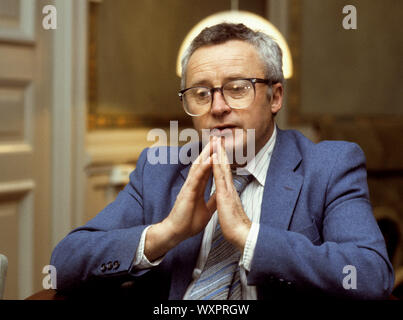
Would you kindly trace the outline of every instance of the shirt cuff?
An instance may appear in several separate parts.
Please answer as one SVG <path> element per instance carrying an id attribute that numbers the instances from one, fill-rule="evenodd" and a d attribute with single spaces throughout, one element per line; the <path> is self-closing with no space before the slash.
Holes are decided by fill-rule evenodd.
<path id="1" fill-rule="evenodd" d="M 259 231 L 260 227 L 260 224 L 256 223 L 252 223 L 252 225 L 248 234 L 245 245 L 242 257 L 240 261 L 240 266 L 242 266 L 245 270 L 249 272 L 253 258 Z"/>
<path id="2" fill-rule="evenodd" d="M 144 249 L 147 230 L 151 227 L 151 225 L 147 227 L 146 227 L 143 232 L 141 236 L 140 240 L 136 253 L 133 263 L 132 268 L 134 268 L 134 270 L 140 270 L 147 269 L 153 267 L 154 267 L 160 264 L 165 256 L 163 256 L 159 258 L 153 262 L 150 262 L 147 258 L 144 253 Z"/>

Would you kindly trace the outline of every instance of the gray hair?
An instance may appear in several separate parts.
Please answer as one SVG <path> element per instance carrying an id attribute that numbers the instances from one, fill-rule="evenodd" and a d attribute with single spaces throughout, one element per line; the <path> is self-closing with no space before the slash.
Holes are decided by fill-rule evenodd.
<path id="1" fill-rule="evenodd" d="M 274 39 L 268 35 L 262 32 L 252 30 L 243 24 L 226 23 L 222 23 L 203 29 L 199 35 L 194 39 L 186 50 L 181 61 L 182 70 L 181 85 L 181 89 L 184 89 L 186 84 L 186 73 L 189 60 L 192 54 L 201 47 L 212 45 L 221 44 L 231 40 L 240 40 L 249 43 L 255 47 L 265 67 L 265 77 L 275 82 L 284 83 L 284 77 L 282 67 L 282 50 Z M 271 87 L 269 87 L 269 93 L 271 97 Z"/>

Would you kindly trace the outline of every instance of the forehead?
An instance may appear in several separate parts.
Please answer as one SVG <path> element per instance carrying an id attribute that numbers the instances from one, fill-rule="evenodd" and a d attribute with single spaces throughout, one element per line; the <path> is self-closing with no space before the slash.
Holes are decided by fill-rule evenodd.
<path id="1" fill-rule="evenodd" d="M 201 83 L 206 82 L 212 83 L 221 81 L 227 78 L 242 77 L 264 77 L 264 68 L 263 63 L 255 47 L 247 42 L 238 40 L 232 40 L 222 44 L 207 46 L 197 49 L 192 55 L 189 60 L 186 73 L 187 84 Z"/>

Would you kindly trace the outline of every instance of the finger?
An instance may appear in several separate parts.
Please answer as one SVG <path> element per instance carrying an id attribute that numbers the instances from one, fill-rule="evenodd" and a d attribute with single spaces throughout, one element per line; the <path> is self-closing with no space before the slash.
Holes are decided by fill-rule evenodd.
<path id="1" fill-rule="evenodd" d="M 213 172 L 216 188 L 216 192 L 219 194 L 227 189 L 224 173 L 219 162 L 217 153 L 213 153 Z"/>
<path id="2" fill-rule="evenodd" d="M 218 138 L 215 143 L 216 143 L 216 151 L 218 155 L 219 163 L 221 165 L 223 165 L 225 163 L 225 159 L 223 155 L 223 154 L 225 151 L 224 143 L 224 139 L 220 138 Z"/>
<path id="3" fill-rule="evenodd" d="M 204 191 L 205 187 L 207 183 L 211 172 L 212 164 L 212 159 L 210 155 L 203 163 L 195 165 L 192 165 L 185 183 L 187 189 L 195 191 L 199 194 Z"/>
<path id="4" fill-rule="evenodd" d="M 198 189 L 204 189 L 208 181 L 212 166 L 213 162 L 218 160 L 213 160 L 212 154 L 214 153 L 214 147 L 215 149 L 217 144 L 218 138 L 212 136 L 209 142 L 202 151 L 202 152 L 196 161 L 201 163 L 199 164 L 195 162 L 192 166 L 190 170 L 188 178 L 191 180 L 190 184 L 192 188 L 197 188 L 199 185 Z M 203 188 L 200 188 L 201 183 Z"/>
<path id="5" fill-rule="evenodd" d="M 213 141 L 210 141 L 203 149 L 199 156 L 197 158 L 193 163 L 190 169 L 188 174 L 188 178 L 185 183 L 193 182 L 192 181 L 201 179 L 204 174 L 208 171 L 211 166 L 211 158 L 210 156 L 212 152 L 213 145 Z"/>
<path id="6" fill-rule="evenodd" d="M 215 140 L 211 139 L 210 140 L 203 149 L 202 151 L 193 163 L 194 164 L 200 164 L 204 161 L 212 154 L 213 150 L 213 145 L 214 141 Z"/>
<path id="7" fill-rule="evenodd" d="M 206 187 L 210 177 L 212 166 L 212 159 L 210 155 L 203 164 L 204 165 L 208 165 L 209 170 L 204 170 L 201 179 L 198 181 L 196 180 L 196 189 L 198 193 L 199 196 L 203 197 Z"/>
<path id="8" fill-rule="evenodd" d="M 213 157 L 213 173 L 215 168 L 216 171 L 215 178 L 222 180 L 224 180 L 226 190 L 231 184 L 231 179 L 229 180 L 227 179 L 226 175 L 226 165 L 228 164 L 228 160 L 226 156 L 225 145 L 224 147 L 223 140 L 219 137 L 215 143 L 215 152 L 217 155 L 217 161 L 214 161 L 215 157 Z"/>
<path id="9" fill-rule="evenodd" d="M 220 143 L 221 145 L 220 152 L 221 150 L 222 164 L 224 165 L 228 165 L 229 163 L 229 162 L 226 151 L 225 142 L 226 140 L 225 139 L 221 139 Z"/>
<path id="10" fill-rule="evenodd" d="M 210 198 L 206 204 L 209 214 L 211 215 L 217 210 L 216 193 L 215 191 L 212 196 Z"/>
<path id="11" fill-rule="evenodd" d="M 224 141 L 221 141 L 221 154 L 222 162 L 220 165 L 221 170 L 224 176 L 227 187 L 233 186 L 232 178 L 232 174 L 231 169 L 229 163 L 228 157 L 226 151 Z"/>

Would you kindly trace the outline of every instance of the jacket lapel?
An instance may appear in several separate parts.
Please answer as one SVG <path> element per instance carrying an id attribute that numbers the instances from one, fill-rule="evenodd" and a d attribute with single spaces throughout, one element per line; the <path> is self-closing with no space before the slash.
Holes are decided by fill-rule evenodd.
<path id="1" fill-rule="evenodd" d="M 299 173 L 297 169 L 302 160 L 301 154 L 299 152 L 295 140 L 292 135 L 277 128 L 277 134 L 276 143 L 271 158 L 267 174 L 266 179 L 262 202 L 260 223 L 269 225 L 272 227 L 282 229 L 288 229 L 303 182 L 303 176 Z"/>

